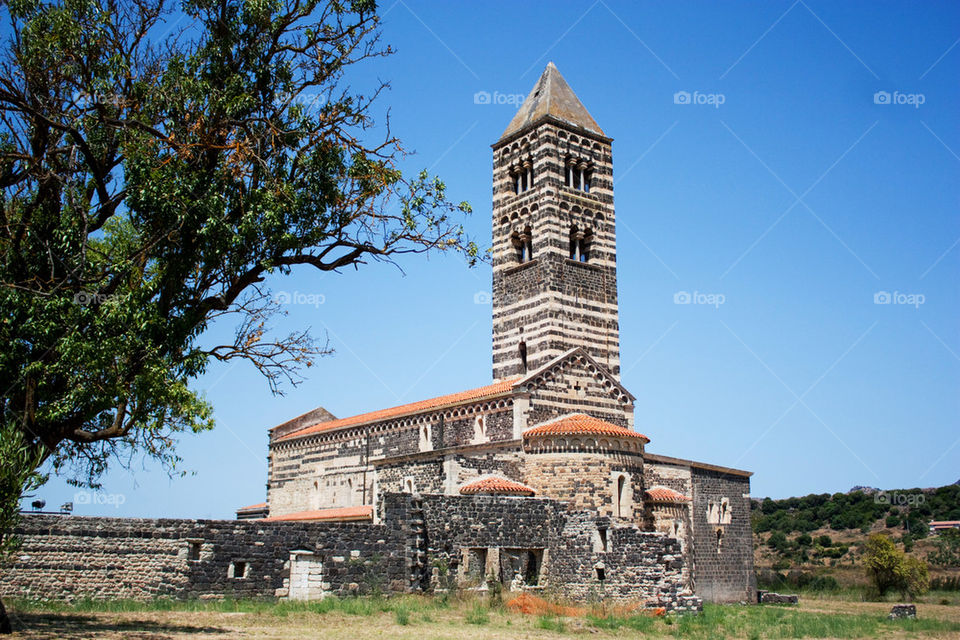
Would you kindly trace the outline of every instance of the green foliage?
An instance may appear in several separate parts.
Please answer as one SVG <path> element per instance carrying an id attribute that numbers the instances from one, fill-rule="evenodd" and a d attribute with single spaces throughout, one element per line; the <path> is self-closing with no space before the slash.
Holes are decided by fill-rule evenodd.
<path id="1" fill-rule="evenodd" d="M 881 597 L 892 589 L 898 589 L 905 597 L 914 597 L 926 591 L 929 585 L 927 564 L 923 561 L 905 554 L 897 548 L 890 538 L 882 534 L 875 534 L 870 536 L 865 546 L 863 561 L 866 571 Z"/>
<path id="2" fill-rule="evenodd" d="M 881 596 L 899 584 L 898 574 L 903 563 L 904 554 L 898 550 L 890 538 L 881 534 L 872 534 L 866 544 L 863 559 L 863 563 L 868 575 Z"/>
<path id="3" fill-rule="evenodd" d="M 937 535 L 934 542 L 935 550 L 927 555 L 927 559 L 930 564 L 943 567 L 960 567 L 960 530 L 950 529 L 941 532 Z"/>
<path id="4" fill-rule="evenodd" d="M 833 545 L 833 542 L 829 535 L 822 535 L 817 538 L 816 543 L 823 547 L 829 547 Z"/>
<path id="5" fill-rule="evenodd" d="M 818 494 L 780 500 L 765 499 L 753 503 L 752 524 L 755 533 L 775 532 L 790 533 L 805 533 L 828 526 L 836 531 L 857 530 L 868 533 L 876 521 L 880 520 L 889 528 L 902 526 L 915 540 L 928 535 L 928 521 L 933 520 L 947 520 L 960 519 L 960 485 L 949 485 L 931 490 L 908 489 L 868 494 L 858 490 L 850 493 Z M 824 547 L 832 545 L 819 543 Z"/>
<path id="6" fill-rule="evenodd" d="M 813 542 L 813 538 L 808 534 L 802 534 L 796 538 L 796 544 L 802 547 L 807 547 L 812 546 Z"/>
<path id="7" fill-rule="evenodd" d="M 898 587 L 906 600 L 908 598 L 913 598 L 927 591 L 929 587 L 928 565 L 924 561 L 912 556 L 906 556 L 903 561 L 899 570 L 899 582 Z"/>
<path id="8" fill-rule="evenodd" d="M 46 461 L 76 483 L 94 486 L 112 459 L 128 463 L 134 454 L 158 459 L 171 474 L 182 473 L 174 447 L 180 436 L 213 428 L 213 408 L 192 385 L 212 361 L 246 361 L 262 374 L 273 391 L 302 380 L 303 370 L 331 350 L 304 331 L 273 336 L 272 323 L 284 314 L 283 297 L 272 294 L 267 281 L 300 267 L 329 272 L 413 253 L 453 250 L 473 264 L 481 255 L 459 224 L 471 206 L 448 200 L 445 183 L 425 171 L 405 177 L 397 166 L 405 154 L 400 141 L 375 125 L 371 105 L 383 86 L 365 95 L 351 93 L 344 76 L 353 65 L 391 53 L 379 44 L 379 20 L 373 2 L 330 3 L 314 0 L 293 3 L 190 0 L 123 0 L 109 5 L 83 0 L 6 3 L 8 30 L 0 75 L 0 208 L 0 343 L 0 419 L 5 433 L 19 430 L 30 460 Z M 190 35 L 156 43 L 153 36 L 171 31 L 176 8 L 188 17 Z M 222 344 L 211 343 L 205 330 L 223 321 L 236 329 Z"/>
<path id="9" fill-rule="evenodd" d="M 46 481 L 46 477 L 36 471 L 43 456 L 31 447 L 18 429 L 6 424 L 0 424 L 0 565 L 19 548 L 20 540 L 12 534 L 20 518 L 19 509 L 20 500 L 28 493 L 38 488 Z"/>
<path id="10" fill-rule="evenodd" d="M 931 591 L 960 591 L 960 576 L 944 576 L 932 578 L 929 585 Z"/>
<path id="11" fill-rule="evenodd" d="M 780 531 L 775 531 L 770 537 L 767 542 L 768 547 L 781 551 L 786 551 L 789 547 L 789 543 L 785 534 Z"/>
<path id="12" fill-rule="evenodd" d="M 395 620 L 398 625 L 405 626 L 410 623 L 410 613 L 408 609 L 404 608 L 398 608 L 394 610 Z"/>

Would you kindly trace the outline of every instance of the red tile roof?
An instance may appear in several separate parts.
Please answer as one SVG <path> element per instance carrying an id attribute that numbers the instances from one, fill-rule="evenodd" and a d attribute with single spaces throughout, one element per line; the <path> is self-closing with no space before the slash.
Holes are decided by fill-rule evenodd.
<path id="1" fill-rule="evenodd" d="M 653 502 L 660 502 L 675 503 L 690 502 L 690 498 L 672 489 L 665 487 L 660 486 L 653 487 L 645 491 L 646 498 Z"/>
<path id="2" fill-rule="evenodd" d="M 602 435 L 618 437 L 631 437 L 642 438 L 647 444 L 650 440 L 644 435 L 621 426 L 592 417 L 585 414 L 573 414 L 545 424 L 532 428 L 524 432 L 523 436 L 570 435 L 583 434 Z"/>
<path id="3" fill-rule="evenodd" d="M 243 507 L 238 508 L 237 511 L 259 510 L 267 507 L 267 502 L 262 502 L 264 503 L 259 503 Z"/>
<path id="4" fill-rule="evenodd" d="M 473 481 L 466 484 L 460 488 L 460 493 L 465 495 L 484 494 L 493 494 L 522 495 L 531 496 L 536 493 L 533 489 L 522 484 L 500 476 L 488 476 Z"/>
<path id="5" fill-rule="evenodd" d="M 479 400 L 508 393 L 518 378 L 513 378 L 482 387 L 380 410 L 340 419 L 331 420 L 310 426 L 285 435 L 276 440 L 283 440 L 344 427 L 353 426 L 380 421 L 412 414 L 449 405 L 455 405 Z"/>
<path id="6" fill-rule="evenodd" d="M 297 512 L 283 515 L 264 518 L 263 521 L 340 521 L 369 520 L 373 518 L 373 508 L 370 504 L 356 507 L 332 508 Z"/>

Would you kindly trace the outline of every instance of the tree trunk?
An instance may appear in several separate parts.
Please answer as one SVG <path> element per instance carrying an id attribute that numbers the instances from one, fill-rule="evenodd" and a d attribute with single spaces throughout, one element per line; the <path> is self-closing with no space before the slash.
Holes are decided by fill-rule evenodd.
<path id="1" fill-rule="evenodd" d="M 11 622 L 7 614 L 1 599 L 0 600 L 0 634 L 12 634 L 12 627 Z"/>

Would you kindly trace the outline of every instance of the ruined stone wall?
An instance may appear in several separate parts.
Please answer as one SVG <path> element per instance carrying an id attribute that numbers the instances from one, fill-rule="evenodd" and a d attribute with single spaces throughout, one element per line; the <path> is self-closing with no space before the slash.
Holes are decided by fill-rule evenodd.
<path id="1" fill-rule="evenodd" d="M 651 503 L 646 505 L 645 512 L 646 530 L 664 532 L 680 541 L 681 551 L 685 559 L 684 574 L 685 583 L 690 580 L 693 566 L 692 545 L 693 547 L 692 533 L 693 501 L 680 504 L 665 504 Z M 674 490 L 689 498 L 693 496 L 691 468 L 687 466 L 664 464 L 646 459 L 644 465 L 645 489 L 660 486 Z"/>
<path id="2" fill-rule="evenodd" d="M 696 593 L 706 600 L 717 602 L 754 601 L 756 593 L 756 581 L 753 562 L 753 542 L 750 520 L 749 477 L 702 469 L 695 467 L 691 469 L 693 496 L 693 562 Z"/>
<path id="3" fill-rule="evenodd" d="M 549 567 L 551 584 L 560 585 L 561 592 L 566 596 L 579 601 L 641 601 L 650 606 L 660 606 L 672 610 L 699 610 L 702 606 L 699 598 L 694 596 L 684 576 L 684 561 L 678 540 L 660 533 L 644 532 L 633 526 L 619 526 L 607 518 L 598 518 L 587 512 L 578 512 L 569 515 L 562 530 Z"/>
<path id="4" fill-rule="evenodd" d="M 410 554 L 417 534 L 409 525 L 409 504 L 395 498 L 388 506 L 388 522 L 381 526 L 355 523 L 308 523 L 166 519 L 99 518 L 68 516 L 25 516 L 17 531 L 24 541 L 13 562 L 0 571 L 0 597 L 70 599 L 82 597 L 148 599 L 156 597 L 185 598 L 222 597 L 253 598 L 286 596 L 289 587 L 290 555 L 295 550 L 313 551 L 322 564 L 323 591 L 334 593 L 367 592 L 374 588 L 410 591 L 418 576 Z"/>
<path id="5" fill-rule="evenodd" d="M 461 497 L 424 495 L 422 500 L 428 556 L 432 565 L 441 567 L 451 580 L 458 579 L 467 584 L 482 582 L 485 576 L 494 575 L 508 588 L 524 582 L 554 595 L 583 600 L 606 598 L 615 601 L 640 600 L 672 609 L 699 608 L 698 599 L 685 596 L 686 585 L 682 581 L 683 561 L 677 541 L 660 534 L 641 532 L 637 527 L 613 525 L 609 518 L 599 518 L 588 512 L 569 512 L 564 504 L 548 499 L 493 496 Z M 532 561 L 536 566 L 529 576 L 526 571 Z M 603 543 L 598 532 L 602 529 L 607 537 Z M 472 562 L 482 564 L 483 570 L 471 566 Z M 434 583 L 440 581 L 440 575 L 434 575 Z M 597 573 L 597 566 L 604 568 L 602 574 Z"/>

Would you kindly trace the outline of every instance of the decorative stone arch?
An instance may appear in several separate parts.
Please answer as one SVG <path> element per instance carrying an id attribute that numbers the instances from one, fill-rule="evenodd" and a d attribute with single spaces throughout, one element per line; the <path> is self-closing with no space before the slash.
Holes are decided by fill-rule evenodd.
<path id="1" fill-rule="evenodd" d="M 419 442 L 419 451 L 424 452 L 433 450 L 432 428 L 432 424 L 427 423 L 418 426 Z"/>
<path id="2" fill-rule="evenodd" d="M 488 438 L 484 414 L 480 413 L 474 417 L 472 443 L 480 443 L 487 442 L 489 438 Z"/>
<path id="3" fill-rule="evenodd" d="M 618 518 L 631 518 L 633 506 L 633 493 L 629 474 L 621 471 L 611 471 L 612 515 Z"/>

